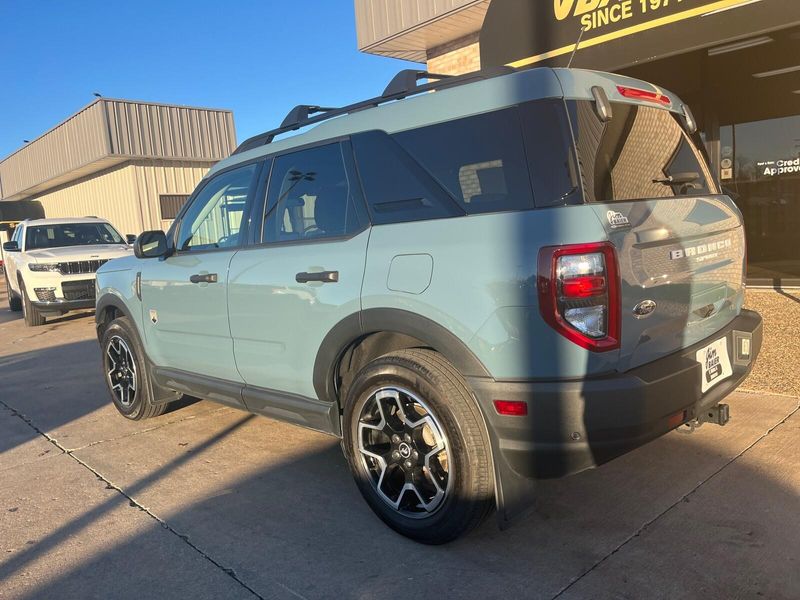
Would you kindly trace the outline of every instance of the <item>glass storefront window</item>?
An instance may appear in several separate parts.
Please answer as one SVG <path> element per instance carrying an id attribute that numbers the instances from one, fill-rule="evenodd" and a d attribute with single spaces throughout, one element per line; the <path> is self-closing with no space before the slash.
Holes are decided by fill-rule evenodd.
<path id="1" fill-rule="evenodd" d="M 748 254 L 748 283 L 759 285 L 800 285 L 800 115 L 788 117 L 723 126 L 720 130 L 720 177 L 724 193 L 733 198 L 743 214 L 747 234 Z"/>

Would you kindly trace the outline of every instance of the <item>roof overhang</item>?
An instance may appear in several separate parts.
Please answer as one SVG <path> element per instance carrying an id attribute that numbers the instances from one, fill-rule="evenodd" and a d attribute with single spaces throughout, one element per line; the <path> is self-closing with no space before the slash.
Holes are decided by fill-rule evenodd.
<path id="1" fill-rule="evenodd" d="M 4 200 L 23 199 L 103 170 L 129 160 L 157 160 L 173 162 L 214 163 L 230 155 L 236 145 L 235 132 L 232 112 L 225 110 L 100 98 L 0 161 L 0 197 Z"/>
<path id="2" fill-rule="evenodd" d="M 442 2 L 426 2 L 420 3 L 415 0 L 355 0 L 355 10 L 359 51 L 417 62 L 426 62 L 430 50 L 479 33 L 491 0 L 446 0 Z"/>

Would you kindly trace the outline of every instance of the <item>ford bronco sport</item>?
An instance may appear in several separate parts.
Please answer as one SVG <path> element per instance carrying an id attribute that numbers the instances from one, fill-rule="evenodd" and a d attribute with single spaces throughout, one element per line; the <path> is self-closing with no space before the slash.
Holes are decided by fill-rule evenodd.
<path id="1" fill-rule="evenodd" d="M 134 256 L 109 263 L 98 271 L 97 323 L 106 381 L 117 409 L 130 420 L 156 416 L 181 393 L 201 397 L 338 436 L 361 493 L 377 515 L 398 532 L 425 543 L 444 543 L 475 527 L 494 506 L 503 524 L 530 503 L 534 478 L 564 476 L 604 463 L 684 424 L 708 421 L 723 425 L 729 416 L 722 400 L 749 374 L 762 340 L 760 315 L 743 309 L 745 245 L 740 211 L 720 190 L 708 165 L 692 114 L 675 95 L 639 80 L 590 71 L 540 68 L 527 70 L 499 69 L 418 84 L 419 72 L 400 72 L 381 96 L 339 109 L 297 106 L 278 128 L 248 140 L 207 174 L 166 234 L 157 230 L 139 235 Z M 278 141 L 275 136 L 312 125 L 317 126 Z"/>

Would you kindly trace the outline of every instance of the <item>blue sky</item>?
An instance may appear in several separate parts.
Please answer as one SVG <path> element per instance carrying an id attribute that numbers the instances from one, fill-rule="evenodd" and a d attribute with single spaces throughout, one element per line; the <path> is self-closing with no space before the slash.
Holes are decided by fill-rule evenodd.
<path id="1" fill-rule="evenodd" d="M 254 1 L 93 0 L 51 1 L 0 0 L 0 159 L 24 144 L 23 139 L 31 140 L 93 100 L 94 90 L 108 97 L 233 109 L 238 141 L 278 125 L 290 108 L 297 104 L 340 105 L 379 94 L 396 70 L 416 65 L 393 59 L 367 55 L 357 52 L 352 0 Z"/>

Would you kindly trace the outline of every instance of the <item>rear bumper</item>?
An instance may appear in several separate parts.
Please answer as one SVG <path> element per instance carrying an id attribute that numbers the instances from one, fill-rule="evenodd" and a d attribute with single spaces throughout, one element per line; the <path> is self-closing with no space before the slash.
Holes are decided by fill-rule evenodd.
<path id="1" fill-rule="evenodd" d="M 504 382 L 481 378 L 470 378 L 469 382 L 485 414 L 494 440 L 495 457 L 521 477 L 560 477 L 599 465 L 634 449 L 664 434 L 720 402 L 744 380 L 751 370 L 762 345 L 762 319 L 756 312 L 743 310 L 740 316 L 714 335 L 686 349 L 624 373 L 576 381 Z M 726 338 L 733 374 L 703 394 L 701 390 L 701 366 L 695 359 L 695 352 L 722 337 Z M 493 405 L 493 399 L 520 400 L 528 402 L 528 416 L 499 416 Z M 745 358 L 740 351 L 742 338 L 750 339 L 750 356 Z"/>

